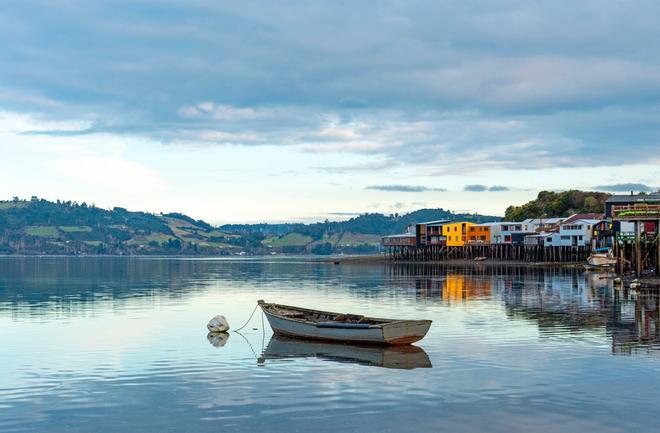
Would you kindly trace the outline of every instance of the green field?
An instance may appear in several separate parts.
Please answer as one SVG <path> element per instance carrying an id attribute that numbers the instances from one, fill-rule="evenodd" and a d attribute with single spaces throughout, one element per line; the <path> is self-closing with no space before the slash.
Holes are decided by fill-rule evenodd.
<path id="1" fill-rule="evenodd" d="M 88 233 L 92 231 L 92 228 L 88 226 L 59 226 L 60 230 L 66 233 Z"/>
<path id="2" fill-rule="evenodd" d="M 346 246 L 355 246 L 367 244 L 370 245 L 379 245 L 381 240 L 381 236 L 375 235 L 346 232 L 339 235 L 333 235 L 330 241 L 333 245 Z"/>
<path id="3" fill-rule="evenodd" d="M 290 246 L 304 246 L 308 244 L 313 240 L 310 236 L 306 236 L 298 233 L 290 233 L 279 238 L 272 238 L 264 242 L 271 245 L 275 248 L 280 248 Z"/>
<path id="4" fill-rule="evenodd" d="M 154 232 L 150 234 L 142 236 L 137 236 L 129 240 L 128 243 L 130 245 L 145 245 L 153 241 L 159 244 L 166 242 L 170 239 L 174 239 L 174 236 L 159 232 Z"/>
<path id="5" fill-rule="evenodd" d="M 212 242 L 202 241 L 197 244 L 201 247 L 208 247 L 226 249 L 235 249 L 239 247 L 236 247 L 236 246 L 224 243 L 218 242 Z"/>
<path id="6" fill-rule="evenodd" d="M 56 237 L 60 234 L 55 226 L 29 226 L 25 227 L 24 231 L 27 235 L 39 237 L 47 237 L 49 238 Z"/>
<path id="7" fill-rule="evenodd" d="M 209 237 L 215 237 L 236 238 L 240 238 L 240 235 L 227 233 L 219 230 L 212 230 L 214 231 L 206 232 L 207 233 L 199 232 L 200 236 L 201 235 Z"/>
<path id="8" fill-rule="evenodd" d="M 99 246 L 103 244 L 103 242 L 101 241 L 83 241 L 83 243 L 84 243 L 91 246 Z"/>

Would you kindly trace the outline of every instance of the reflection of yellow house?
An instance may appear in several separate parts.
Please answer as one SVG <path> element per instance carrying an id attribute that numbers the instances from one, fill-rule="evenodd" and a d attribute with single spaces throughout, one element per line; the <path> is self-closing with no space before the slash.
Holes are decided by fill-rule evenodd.
<path id="1" fill-rule="evenodd" d="M 442 291 L 442 297 L 443 301 L 462 301 L 463 299 L 468 297 L 466 292 L 464 292 L 464 279 L 463 275 L 457 274 L 452 275 L 447 275 L 444 287 Z"/>
<path id="2" fill-rule="evenodd" d="M 490 244 L 490 226 L 478 225 L 473 225 L 468 228 L 468 235 L 467 242 L 473 244 Z"/>
<path id="3" fill-rule="evenodd" d="M 463 246 L 467 241 L 467 236 L 468 228 L 476 224 L 469 222 L 457 222 L 455 223 L 448 223 L 442 226 L 442 233 L 446 238 L 446 246 Z"/>
<path id="4" fill-rule="evenodd" d="M 487 280 L 471 278 L 466 278 L 461 274 L 447 274 L 444 286 L 442 289 L 442 299 L 447 302 L 468 301 L 472 298 L 486 297 L 491 295 L 491 280 Z"/>

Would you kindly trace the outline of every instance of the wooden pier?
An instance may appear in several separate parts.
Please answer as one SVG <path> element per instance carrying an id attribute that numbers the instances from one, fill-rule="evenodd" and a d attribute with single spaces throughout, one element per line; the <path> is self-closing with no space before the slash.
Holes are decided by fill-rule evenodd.
<path id="1" fill-rule="evenodd" d="M 393 260 L 408 261 L 437 262 L 451 260 L 471 260 L 482 257 L 493 260 L 528 262 L 542 262 L 563 263 L 580 262 L 585 261 L 591 253 L 591 246 L 556 246 L 552 247 L 537 245 L 495 244 L 497 245 L 467 245 L 455 247 L 451 247 L 436 245 L 417 246 L 411 245 L 388 245 L 384 246 L 387 255 Z"/>
<path id="2" fill-rule="evenodd" d="M 632 273 L 639 277 L 653 272 L 658 277 L 660 268 L 660 204 L 638 203 L 631 205 L 612 206 L 612 221 L 632 223 L 634 228 L 632 234 L 616 234 L 613 245 L 614 254 L 618 260 L 616 268 L 617 273 L 622 274 Z"/>

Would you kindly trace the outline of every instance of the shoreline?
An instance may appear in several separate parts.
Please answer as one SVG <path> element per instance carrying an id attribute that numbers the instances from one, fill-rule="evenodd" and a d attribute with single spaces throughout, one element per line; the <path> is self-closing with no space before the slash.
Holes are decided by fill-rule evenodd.
<path id="1" fill-rule="evenodd" d="M 556 262 L 529 262 L 513 260 L 495 260 L 489 259 L 482 261 L 476 261 L 469 259 L 454 259 L 438 261 L 430 261 L 394 260 L 382 255 L 367 255 L 363 256 L 331 257 L 321 261 L 337 264 L 391 264 L 414 265 L 420 264 L 431 265 L 453 265 L 494 266 L 555 267 L 582 267 L 583 263 L 581 262 L 560 263 Z"/>

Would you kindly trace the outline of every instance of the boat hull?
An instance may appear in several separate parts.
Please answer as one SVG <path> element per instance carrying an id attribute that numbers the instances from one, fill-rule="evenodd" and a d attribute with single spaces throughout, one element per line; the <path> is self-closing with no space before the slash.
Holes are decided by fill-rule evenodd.
<path id="1" fill-rule="evenodd" d="M 264 312 L 274 333 L 278 335 L 296 338 L 300 338 L 341 342 L 377 344 L 388 345 L 406 345 L 421 340 L 429 330 L 431 324 L 431 320 L 405 320 L 363 327 L 343 327 L 339 323 L 337 327 L 327 326 L 319 326 L 319 324 L 286 318 L 277 315 L 262 306 Z"/>
<path id="2" fill-rule="evenodd" d="M 599 267 L 609 267 L 613 266 L 617 263 L 617 259 L 607 254 L 593 254 L 588 257 L 587 261 L 590 266 Z"/>

